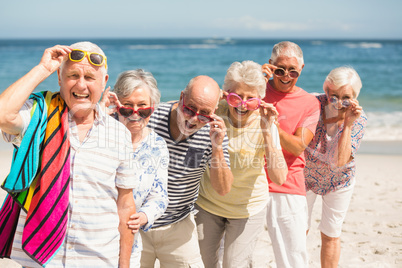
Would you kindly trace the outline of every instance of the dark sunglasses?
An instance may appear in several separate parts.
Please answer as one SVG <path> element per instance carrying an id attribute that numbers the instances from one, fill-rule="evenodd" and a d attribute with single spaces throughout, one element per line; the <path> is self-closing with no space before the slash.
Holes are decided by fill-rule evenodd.
<path id="1" fill-rule="evenodd" d="M 210 122 L 213 121 L 214 121 L 214 119 L 207 115 L 203 115 L 196 112 L 189 107 L 184 104 L 184 96 L 183 98 L 183 102 L 182 109 L 183 113 L 189 117 L 192 117 L 197 116 L 197 118 L 200 122 L 205 124 Z"/>
<path id="2" fill-rule="evenodd" d="M 85 51 L 77 49 L 74 49 L 69 55 L 69 59 L 74 62 L 78 62 L 82 61 L 87 55 L 89 62 L 93 65 L 98 66 L 102 66 L 105 62 L 105 68 L 107 68 L 107 61 L 106 56 L 103 55 L 98 53 Z"/>
<path id="3" fill-rule="evenodd" d="M 285 69 L 278 67 L 278 68 L 274 70 L 274 74 L 279 77 L 281 77 L 287 75 L 291 78 L 294 79 L 299 77 L 300 73 L 298 71 L 294 70 L 286 71 Z"/>
<path id="4" fill-rule="evenodd" d="M 145 119 L 149 117 L 153 112 L 154 111 L 154 107 L 138 108 L 136 111 L 134 108 L 121 106 L 117 108 L 119 114 L 126 118 L 127 118 L 135 114 L 136 112 L 141 118 Z"/>

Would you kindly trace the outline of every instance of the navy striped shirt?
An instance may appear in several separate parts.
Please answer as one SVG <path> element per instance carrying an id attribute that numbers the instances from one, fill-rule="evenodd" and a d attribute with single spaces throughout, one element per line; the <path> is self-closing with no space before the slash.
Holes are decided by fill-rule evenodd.
<path id="1" fill-rule="evenodd" d="M 153 223 L 153 228 L 159 227 L 177 222 L 187 217 L 194 207 L 194 204 L 198 196 L 200 181 L 201 177 L 210 161 L 212 153 L 212 145 L 209 133 L 211 127 L 207 124 L 195 133 L 183 141 L 175 142 L 170 133 L 169 126 L 169 121 L 172 107 L 175 103 L 161 103 L 158 108 L 151 116 L 148 126 L 165 139 L 169 151 L 168 190 L 169 203 L 167 209 L 163 215 Z M 226 134 L 223 143 L 223 151 L 226 162 L 230 168 L 228 149 L 228 139 Z"/>

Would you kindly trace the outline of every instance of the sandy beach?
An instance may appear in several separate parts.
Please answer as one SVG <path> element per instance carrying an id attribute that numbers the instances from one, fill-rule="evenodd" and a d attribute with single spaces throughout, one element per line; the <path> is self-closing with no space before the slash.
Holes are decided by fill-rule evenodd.
<path id="1" fill-rule="evenodd" d="M 343 232 L 341 238 L 341 254 L 339 267 L 402 267 L 402 215 L 401 211 L 402 203 L 402 142 L 364 142 L 356 158 L 357 164 L 357 182 L 348 213 L 343 226 Z M 310 267 L 320 267 L 320 233 L 317 228 L 321 209 L 320 201 L 314 209 L 312 227 L 308 236 L 308 249 L 310 260 Z M 255 252 L 255 267 L 276 267 L 269 237 L 266 231 L 258 242 Z M 1 180 L 8 174 L 11 162 L 12 150 L 11 146 L 4 144 L 1 138 L 0 145 L 0 176 Z M 21 267 L 13 261 L 6 259 L 0 259 L 0 267 L 8 268 Z M 4 190 L 0 190 L 0 201 L 4 200 L 5 194 Z"/>

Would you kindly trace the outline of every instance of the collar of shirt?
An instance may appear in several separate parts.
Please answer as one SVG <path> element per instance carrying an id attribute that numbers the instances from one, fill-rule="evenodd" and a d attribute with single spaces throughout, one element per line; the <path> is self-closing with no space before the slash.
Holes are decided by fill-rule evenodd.
<path id="1" fill-rule="evenodd" d="M 94 110 L 95 114 L 94 124 L 97 125 L 102 124 L 100 125 L 105 125 L 106 115 L 106 114 L 101 108 L 98 102 L 95 106 Z M 76 124 L 73 118 L 71 111 L 69 111 L 68 118 L 70 126 L 75 126 Z"/>

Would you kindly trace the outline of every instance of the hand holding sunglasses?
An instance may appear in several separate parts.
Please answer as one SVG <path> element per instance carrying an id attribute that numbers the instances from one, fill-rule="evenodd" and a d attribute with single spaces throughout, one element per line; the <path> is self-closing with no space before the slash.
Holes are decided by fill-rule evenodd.
<path id="1" fill-rule="evenodd" d="M 222 148 L 222 144 L 227 130 L 223 119 L 215 114 L 211 115 L 211 117 L 213 121 L 209 122 L 210 128 L 210 136 L 212 144 L 212 147 L 216 149 Z"/>
<path id="2" fill-rule="evenodd" d="M 110 86 L 107 88 L 106 88 L 102 95 L 102 97 L 99 103 L 100 107 L 104 110 L 106 114 L 110 115 L 117 112 L 117 108 L 118 106 L 122 106 L 119 101 L 116 94 L 114 92 L 110 92 Z"/>
<path id="3" fill-rule="evenodd" d="M 272 66 L 276 67 L 275 66 L 267 63 L 262 65 L 262 72 L 264 75 L 265 80 L 268 84 L 269 79 L 273 77 L 273 68 Z"/>
<path id="4" fill-rule="evenodd" d="M 356 99 L 350 99 L 349 101 L 350 105 L 346 109 L 345 114 L 345 118 L 344 125 L 347 126 L 351 126 L 353 125 L 355 120 L 357 120 L 360 116 L 362 112 L 362 106 L 360 106 L 358 100 Z"/>
<path id="5" fill-rule="evenodd" d="M 62 62 L 68 59 L 68 55 L 73 50 L 68 46 L 56 45 L 56 46 L 49 48 L 47 48 L 44 52 L 40 62 L 39 65 L 43 66 L 44 68 L 50 72 L 50 74 L 56 71 L 60 66 Z"/>
<path id="6" fill-rule="evenodd" d="M 272 123 L 278 124 L 278 118 L 279 114 L 276 108 L 273 104 L 267 103 L 263 101 L 261 101 L 260 110 L 259 108 L 261 119 L 260 125 L 262 129 L 265 129 L 270 130 Z"/>

